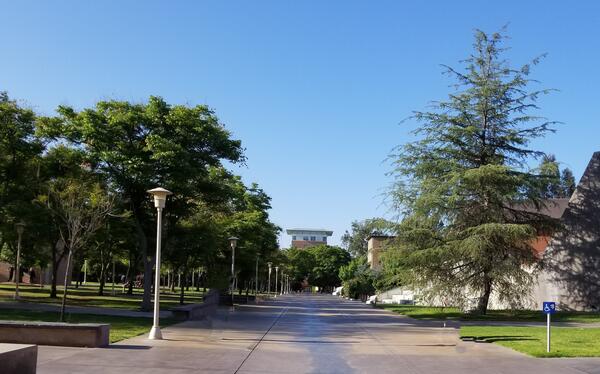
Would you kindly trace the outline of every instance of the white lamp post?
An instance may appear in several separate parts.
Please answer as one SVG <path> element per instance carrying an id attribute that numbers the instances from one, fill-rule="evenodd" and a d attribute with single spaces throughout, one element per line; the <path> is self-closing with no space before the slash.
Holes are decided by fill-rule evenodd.
<path id="1" fill-rule="evenodd" d="M 25 226 L 24 222 L 20 221 L 15 225 L 18 237 L 17 246 L 16 266 L 15 273 L 15 290 L 14 299 L 17 300 L 19 299 L 19 293 L 20 271 L 20 257 L 22 237 L 24 230 Z"/>
<path id="2" fill-rule="evenodd" d="M 160 271 L 161 251 L 162 229 L 162 211 L 165 206 L 167 196 L 173 193 L 161 187 L 146 191 L 150 194 L 153 195 L 155 207 L 157 208 L 157 232 L 155 277 L 154 294 L 154 308 L 153 325 L 149 334 L 149 339 L 158 340 L 163 339 L 159 325 L 159 313 L 160 307 L 159 303 L 160 299 Z"/>
<path id="3" fill-rule="evenodd" d="M 275 290 L 274 288 L 275 293 L 275 297 L 277 296 L 278 292 L 278 272 L 279 266 L 276 266 L 275 268 L 276 272 L 275 283 Z"/>
<path id="4" fill-rule="evenodd" d="M 231 297 L 232 307 L 234 304 L 234 299 L 235 277 L 235 251 L 239 238 L 233 236 L 228 239 L 229 240 L 232 251 L 231 275 L 232 279 L 231 280 Z"/>
<path id="5" fill-rule="evenodd" d="M 270 297 L 270 280 L 272 269 L 272 262 L 269 262 L 267 263 L 268 267 L 268 289 L 267 296 Z"/>

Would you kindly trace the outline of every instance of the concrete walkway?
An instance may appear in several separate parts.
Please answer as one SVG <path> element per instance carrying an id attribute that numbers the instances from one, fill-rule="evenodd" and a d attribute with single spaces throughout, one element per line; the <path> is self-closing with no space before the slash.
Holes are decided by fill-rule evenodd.
<path id="1" fill-rule="evenodd" d="M 66 314 L 74 313 L 75 314 L 90 314 L 116 316 L 135 317 L 140 317 L 153 318 L 153 312 L 147 312 L 123 309 L 102 307 L 82 306 L 72 306 L 66 305 Z M 40 303 L 20 302 L 0 302 L 0 309 L 16 309 L 53 312 L 60 312 L 60 305 Z M 161 318 L 167 318 L 172 317 L 171 311 L 165 310 L 161 310 L 160 313 Z"/>
<path id="2" fill-rule="evenodd" d="M 374 309 L 357 302 L 344 301 L 332 296 L 297 295 L 280 297 L 276 301 L 253 306 L 242 306 L 233 311 L 223 309 L 211 320 L 178 324 L 163 330 L 164 341 L 149 341 L 143 336 L 127 340 L 103 349 L 89 349 L 50 347 L 39 347 L 38 374 L 66 373 L 346 373 L 515 373 L 538 372 L 546 374 L 563 373 L 600 373 L 600 359 L 535 359 L 493 344 L 466 342 L 459 341 L 456 328 L 443 328 L 378 309 Z"/>

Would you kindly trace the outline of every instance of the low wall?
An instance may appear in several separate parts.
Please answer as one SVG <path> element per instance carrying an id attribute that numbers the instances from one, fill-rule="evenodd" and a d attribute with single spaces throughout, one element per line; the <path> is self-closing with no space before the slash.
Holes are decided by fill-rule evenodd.
<path id="1" fill-rule="evenodd" d="M 35 374 L 37 366 L 37 355 L 38 349 L 36 345 L 10 344 L 0 344 L 0 372 L 4 374 Z"/>
<path id="2" fill-rule="evenodd" d="M 110 325 L 106 324 L 79 324 L 40 322 L 0 321 L 0 342 L 5 343 L 31 344 L 61 346 L 84 347 L 105 347 L 109 345 Z"/>
<path id="3" fill-rule="evenodd" d="M 216 290 L 210 290 L 203 298 L 203 303 L 199 304 L 192 304 L 171 308 L 171 311 L 176 319 L 183 320 L 200 320 L 216 313 L 219 302 L 219 292 Z"/>

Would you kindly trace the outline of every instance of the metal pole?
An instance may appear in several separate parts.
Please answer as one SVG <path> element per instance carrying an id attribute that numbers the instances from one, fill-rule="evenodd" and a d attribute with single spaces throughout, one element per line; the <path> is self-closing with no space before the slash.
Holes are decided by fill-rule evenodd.
<path id="1" fill-rule="evenodd" d="M 87 260 L 84 260 L 84 274 L 83 285 L 86 285 L 87 279 Z"/>
<path id="2" fill-rule="evenodd" d="M 550 352 L 551 340 L 551 331 L 550 327 L 551 319 L 551 315 L 549 312 L 547 315 L 547 350 L 548 354 Z"/>
<path id="3" fill-rule="evenodd" d="M 19 292 L 20 270 L 20 257 L 21 245 L 22 233 L 18 232 L 17 254 L 16 260 L 15 279 L 15 290 L 14 299 L 17 300 L 19 299 Z"/>
<path id="4" fill-rule="evenodd" d="M 270 296 L 270 282 L 271 272 L 271 268 L 269 265 L 268 276 L 268 287 L 267 292 L 268 290 L 267 294 L 269 298 Z"/>
<path id="5" fill-rule="evenodd" d="M 162 339 L 161 331 L 159 325 L 160 293 L 160 288 L 156 286 L 160 283 L 160 272 L 161 250 L 162 226 L 162 207 L 157 207 L 158 216 L 157 221 L 157 233 L 156 256 L 155 275 L 154 298 L 154 306 L 153 325 L 149 335 L 149 339 L 153 339 L 158 340 Z"/>

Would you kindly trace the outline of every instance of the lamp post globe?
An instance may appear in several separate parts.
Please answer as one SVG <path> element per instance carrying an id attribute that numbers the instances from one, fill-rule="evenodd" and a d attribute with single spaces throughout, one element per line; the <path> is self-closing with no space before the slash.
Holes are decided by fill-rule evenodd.
<path id="1" fill-rule="evenodd" d="M 234 305 L 234 301 L 235 279 L 235 251 L 239 238 L 232 236 L 228 238 L 232 251 L 231 275 L 231 286 L 230 293 L 231 291 L 231 296 L 232 308 Z"/>
<path id="2" fill-rule="evenodd" d="M 15 291 L 14 298 L 15 300 L 19 299 L 19 295 L 20 269 L 20 257 L 22 237 L 25 228 L 25 224 L 23 221 L 19 221 L 19 222 L 15 224 L 16 231 L 18 236 L 17 245 L 16 268 L 14 273 L 15 275 Z"/>
<path id="3" fill-rule="evenodd" d="M 159 325 L 160 297 L 160 273 L 161 251 L 162 229 L 162 211 L 165 206 L 167 197 L 173 193 L 161 187 L 159 187 L 146 191 L 153 196 L 154 204 L 157 210 L 157 229 L 156 252 L 155 279 L 154 288 L 154 304 L 153 325 L 149 334 L 149 339 L 158 340 L 163 339 Z"/>

